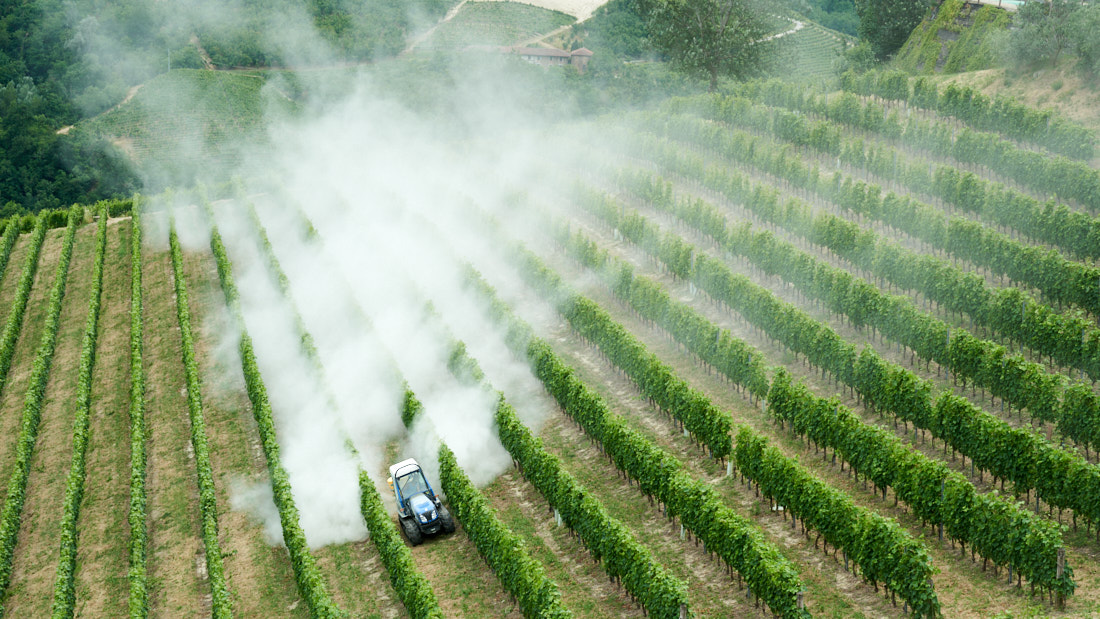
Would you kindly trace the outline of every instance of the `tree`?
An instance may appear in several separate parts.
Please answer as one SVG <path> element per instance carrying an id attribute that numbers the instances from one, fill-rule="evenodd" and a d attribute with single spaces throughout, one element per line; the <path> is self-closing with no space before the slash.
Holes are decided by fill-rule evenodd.
<path id="1" fill-rule="evenodd" d="M 1035 66 L 1049 61 L 1051 67 L 1055 66 L 1062 52 L 1070 48 L 1077 28 L 1076 14 L 1082 6 L 1079 2 L 1067 0 L 1050 0 L 1050 2 L 1027 2 L 1019 9 L 1014 20 L 1017 27 L 1010 35 L 1010 56 L 1018 63 L 1025 66 Z"/>
<path id="2" fill-rule="evenodd" d="M 710 78 L 710 91 L 715 91 L 719 75 L 743 78 L 760 73 L 772 45 L 771 41 L 767 40 L 768 30 L 761 14 L 748 0 L 638 0 L 654 46 L 669 56 L 674 65 L 690 73 Z"/>
<path id="3" fill-rule="evenodd" d="M 1079 9 L 1071 21 L 1071 37 L 1074 50 L 1080 59 L 1078 67 L 1086 73 L 1090 73 L 1094 76 L 1100 76 L 1100 38 L 1096 34 L 1100 29 L 1100 5 L 1095 4 Z"/>
<path id="4" fill-rule="evenodd" d="M 929 0 L 855 0 L 857 13 L 860 19 L 858 30 L 860 38 L 869 42 L 876 57 L 883 60 L 894 54 L 906 41 L 915 27 L 919 25 L 929 6 Z"/>

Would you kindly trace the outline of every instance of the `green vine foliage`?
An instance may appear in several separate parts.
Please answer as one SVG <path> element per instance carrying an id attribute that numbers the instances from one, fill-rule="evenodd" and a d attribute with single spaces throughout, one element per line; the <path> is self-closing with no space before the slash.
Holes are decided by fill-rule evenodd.
<path id="1" fill-rule="evenodd" d="M 694 282 L 711 295 L 739 310 L 746 318 L 852 388 L 873 406 L 885 410 L 943 437 L 921 411 L 931 410 L 931 386 L 901 367 L 886 362 L 868 349 L 857 355 L 855 346 L 841 338 L 835 331 L 739 275 L 734 275 L 722 262 L 688 249 L 689 257 L 685 262 L 683 242 L 673 234 L 662 238 L 655 227 L 644 218 L 600 197 L 581 201 L 595 213 L 673 270 L 694 263 Z M 948 331 L 944 324 L 911 312 L 893 320 L 876 322 L 888 335 L 915 329 L 922 337 L 897 337 L 925 358 L 930 358 L 969 377 L 986 377 L 1002 398 L 1025 389 L 1028 406 L 1041 419 L 1053 419 L 1068 431 L 1080 430 L 1087 441 L 1096 426 L 1095 418 L 1082 420 L 1058 402 L 1060 379 L 1041 370 L 1037 365 L 1006 357 L 1003 347 L 986 344 L 962 330 Z M 953 409 L 957 419 L 965 420 L 967 427 L 994 429 L 1000 434 L 1016 436 L 1011 448 L 1003 445 L 997 458 L 977 458 L 976 463 L 999 477 L 1013 480 L 1019 493 L 1034 489 L 1053 506 L 1072 509 L 1092 523 L 1100 522 L 1100 472 L 1080 456 L 1055 447 L 1038 435 L 1009 427 L 1005 422 L 972 406 Z M 831 286 L 830 281 L 843 282 L 837 287 L 845 293 L 834 295 L 836 310 L 865 319 L 874 308 L 889 303 L 874 288 L 824 265 L 816 269 L 814 259 L 784 261 L 778 257 L 784 251 L 798 254 L 791 246 L 778 243 L 770 234 L 758 234 L 752 242 L 722 244 L 731 251 L 750 253 L 741 246 L 749 246 L 759 264 L 773 264 L 764 270 L 807 282 L 809 286 Z M 709 233 L 728 240 L 752 234 L 745 225 Z M 1081 397 L 1068 403 L 1087 414 L 1095 412 L 1094 398 Z M 952 445 L 967 455 L 978 454 L 979 444 L 957 442 Z M 856 372 L 870 364 L 888 369 L 874 372 Z M 887 388 L 877 377 L 885 372 L 892 376 Z M 1067 477 L 1076 480 L 1076 485 L 1067 490 L 1063 483 Z M 946 342 L 943 353 L 935 354 L 938 342 Z M 1066 477 L 1049 474 L 1053 471 L 1066 471 Z M 1057 469 L 1041 468 L 1057 462 Z M 1041 463 L 1026 466 L 1019 462 Z"/>
<path id="2" fill-rule="evenodd" d="M 77 526 L 86 476 L 85 459 L 89 430 L 92 376 L 95 360 L 102 292 L 104 257 L 106 244 L 108 209 L 104 206 L 99 209 L 92 277 L 92 288 L 82 341 L 76 396 L 76 409 L 74 416 L 71 466 L 67 481 L 60 532 L 61 539 L 58 566 L 56 572 L 51 616 L 55 619 L 66 619 L 73 616 L 75 601 L 75 577 L 77 553 Z"/>
<path id="3" fill-rule="evenodd" d="M 962 217 L 945 215 L 942 211 L 908 195 L 901 196 L 838 171 L 831 175 L 822 172 L 816 165 L 807 165 L 799 154 L 788 147 L 779 147 L 760 137 L 670 112 L 693 112 L 731 125 L 747 123 L 759 132 L 782 131 L 782 126 L 773 122 L 771 112 L 742 98 L 714 100 L 679 100 L 660 114 L 653 113 L 643 116 L 648 130 L 681 135 L 727 157 L 749 163 L 783 178 L 795 187 L 813 192 L 855 213 L 874 218 L 932 245 L 987 268 L 993 272 L 1033 286 L 1054 302 L 1073 304 L 1100 314 L 1100 296 L 1096 288 L 1100 270 L 1068 260 L 1057 253 L 1028 245 Z M 996 219 L 1020 220 L 1017 210 L 1028 203 L 1013 200 L 1002 208 L 1000 198 L 1006 194 L 993 187 L 983 200 L 983 188 L 976 176 L 957 176 L 954 183 L 941 171 L 938 183 L 933 164 L 901 166 L 897 173 L 905 177 L 902 184 L 917 186 L 958 200 L 963 210 L 996 208 L 1012 210 L 998 215 Z M 848 141 L 841 150 L 842 129 L 816 126 L 805 137 L 805 145 L 832 149 L 840 160 L 857 164 L 863 143 Z M 951 138 L 949 129 L 935 134 L 918 132 L 919 126 L 906 133 L 904 138 L 929 148 L 928 144 Z M 1024 219 L 1038 219 L 1026 227 L 1024 232 L 1043 228 L 1049 212 L 1062 211 L 1047 203 Z M 1069 238 L 1083 238 L 1089 243 L 1097 242 L 1090 225 L 1089 230 L 1076 229 Z M 1044 235 L 1049 237 L 1063 231 L 1066 224 L 1061 223 Z M 1091 252 L 1087 245 L 1074 245 L 1074 252 Z M 789 137 L 797 143 L 804 138 Z M 974 237 L 982 242 L 972 246 Z M 858 110 L 850 115 L 862 117 Z M 1045 193 L 1056 194 L 1056 188 Z"/>
<path id="4" fill-rule="evenodd" d="M 6 378 L 10 368 L 16 344 L 22 328 L 23 318 L 38 265 L 38 260 L 48 227 L 49 212 L 43 212 L 36 218 L 28 249 L 24 257 L 23 266 L 13 302 L 8 314 L 3 331 L 0 335 L 0 393 L 6 384 Z"/>
<path id="5" fill-rule="evenodd" d="M 12 251 L 21 231 L 21 227 L 16 219 L 12 218 L 5 221 L 3 227 L 3 233 L 0 237 L 0 273 L 4 273 L 7 267 Z"/>
<path id="6" fill-rule="evenodd" d="M 619 185 L 660 209 L 672 213 L 734 253 L 753 258 L 762 269 L 800 283 L 860 327 L 869 322 L 884 334 L 904 344 L 927 361 L 935 360 L 997 396 L 1043 420 L 1054 420 L 1063 434 L 1089 449 L 1100 446 L 1100 418 L 1094 414 L 1099 404 L 1096 397 L 1059 398 L 1064 388 L 1084 393 L 1075 381 L 1065 388 L 1061 378 L 1046 373 L 1041 366 L 990 341 L 980 341 L 959 330 L 949 339 L 950 326 L 919 311 L 910 302 L 877 292 L 873 286 L 838 269 L 827 269 L 805 254 L 779 242 L 771 234 L 752 232 L 744 225 L 727 227 L 723 213 L 700 199 L 673 201 L 669 184 L 647 173 L 621 173 Z M 917 290 L 951 310 L 968 314 L 975 322 L 1050 355 L 1054 361 L 1084 370 L 1093 378 L 1100 376 L 1100 331 L 1087 318 L 1059 314 L 1014 287 L 991 291 L 979 276 L 967 273 L 941 259 L 907 250 L 832 214 L 814 215 L 808 204 L 793 198 L 780 206 L 777 192 L 749 183 L 739 173 L 714 167 L 707 170 L 701 182 L 761 216 L 837 253 L 862 268 L 901 287 Z M 666 166 L 691 175 L 695 166 L 675 165 L 675 153 L 661 159 Z M 583 197 L 597 208 L 608 208 L 597 203 L 603 198 Z"/>
<path id="7" fill-rule="evenodd" d="M 643 493 L 660 501 L 670 518 L 679 518 L 682 524 L 702 540 L 708 552 L 715 553 L 747 582 L 751 591 L 781 617 L 809 617 L 808 612 L 798 605 L 798 594 L 804 589 L 794 567 L 752 523 L 724 505 L 718 495 L 710 485 L 687 474 L 680 462 L 628 427 L 622 419 L 612 413 L 603 399 L 575 376 L 574 371 L 561 360 L 547 343 L 535 337 L 530 327 L 517 318 L 488 285 L 472 273 L 466 283 L 488 301 L 491 318 L 506 330 L 506 341 L 515 354 L 529 363 L 535 375 L 567 414 L 580 425 L 617 467 L 635 479 Z M 521 261 L 537 266 L 536 258 L 526 255 Z"/>
<path id="8" fill-rule="evenodd" d="M 773 448 L 767 448 L 765 439 L 743 426 L 737 433 L 736 462 L 741 472 L 758 484 L 760 491 L 803 519 L 804 527 L 816 529 L 831 544 L 841 549 L 862 568 L 864 577 L 874 583 L 882 582 L 902 597 L 918 616 L 939 616 L 939 604 L 930 579 L 933 569 L 926 550 L 894 521 L 885 519 L 853 504 L 846 495 L 811 476 L 808 471 Z M 658 284 L 633 276 L 629 267 L 616 265 L 581 234 L 558 228 L 558 238 L 582 264 L 619 276 L 612 283 L 618 296 L 643 316 L 655 314 L 647 305 L 655 300 L 661 314 L 677 318 L 658 322 L 690 351 L 709 363 L 713 360 L 719 368 L 745 366 L 756 351 L 737 340 L 686 305 L 671 301 Z M 734 355 L 725 360 L 720 359 L 723 349 L 715 346 L 723 337 Z M 632 296 L 621 292 L 640 288 L 648 290 L 648 294 Z M 761 369 L 759 377 L 767 390 L 767 380 Z M 694 337 L 701 330 L 707 337 Z M 733 377 L 742 372 L 733 370 Z"/>
<path id="9" fill-rule="evenodd" d="M 926 548 L 894 520 L 882 517 L 865 508 L 855 505 L 847 495 L 814 477 L 798 463 L 767 444 L 767 439 L 744 426 L 738 433 L 736 443 L 736 459 L 739 470 L 747 477 L 756 482 L 760 491 L 803 520 L 803 526 L 818 531 L 827 542 L 840 549 L 859 566 L 863 577 L 876 585 L 881 582 L 907 602 L 915 617 L 940 617 L 940 605 L 931 580 L 934 570 Z"/>
<path id="10" fill-rule="evenodd" d="M 950 157 L 962 163 L 980 164 L 1037 192 L 1069 198 L 1094 211 L 1100 208 L 1100 171 L 1093 169 L 1085 162 L 1020 148 L 997 134 L 965 127 L 957 132 L 954 124 L 936 119 L 926 120 L 915 114 L 903 122 L 898 114 L 888 115 L 883 105 L 874 101 L 864 101 L 848 91 L 835 98 L 809 92 L 800 85 L 773 81 L 746 83 L 734 94 L 763 101 L 769 104 L 832 120 L 857 129 L 901 138 L 909 145 L 924 149 L 939 157 Z M 981 100 L 957 86 L 953 89 L 947 88 L 935 102 L 952 115 Z M 931 99 L 930 89 L 922 87 L 921 98 Z M 1009 126 L 1002 118 L 1000 126 Z M 1091 144 L 1080 149 L 1083 153 Z"/>
<path id="11" fill-rule="evenodd" d="M 951 83 L 947 84 L 941 93 L 933 81 L 925 77 L 916 78 L 910 87 L 910 77 L 902 71 L 869 71 L 862 75 L 848 74 L 841 77 L 840 85 L 843 90 L 865 96 L 872 95 L 951 116 L 978 130 L 995 132 L 1014 140 L 1036 144 L 1067 157 L 1087 161 L 1094 156 L 1096 139 L 1094 132 L 1057 114 L 1053 109 L 1037 109 L 1020 103 L 1013 98 L 1000 95 L 989 97 L 970 87 Z"/>
<path id="12" fill-rule="evenodd" d="M 703 394 L 692 388 L 640 342 L 593 301 L 565 289 L 557 276 L 543 265 L 532 253 L 522 251 L 519 256 L 521 271 L 529 283 L 549 298 L 556 299 L 558 310 L 581 336 L 599 347 L 610 360 L 636 382 L 644 396 L 663 411 L 678 420 L 694 439 L 704 445 L 712 457 L 722 459 L 728 457 L 732 448 L 732 420 L 728 412 L 722 410 L 709 401 Z"/>
<path id="13" fill-rule="evenodd" d="M 131 381 L 129 411 L 131 452 L 130 465 L 130 503 L 128 512 L 129 536 L 129 565 L 128 572 L 129 590 L 128 607 L 130 619 L 144 619 L 148 613 L 147 573 L 146 567 L 147 549 L 146 441 L 145 424 L 145 376 L 143 362 L 143 316 L 141 203 L 139 198 L 134 198 L 132 212 L 131 231 L 130 377 Z"/>
<path id="14" fill-rule="evenodd" d="M 441 619 L 445 616 L 439 605 L 429 582 L 416 568 L 411 553 L 396 528 L 373 481 L 365 471 L 359 470 L 359 479 L 361 512 L 369 530 L 371 539 L 377 548 L 395 589 L 410 616 L 416 619 Z"/>
<path id="15" fill-rule="evenodd" d="M 12 560 L 21 524 L 21 518 L 43 404 L 55 349 L 60 317 L 76 230 L 83 214 L 83 207 L 75 205 L 67 211 L 67 226 L 62 243 L 61 252 L 49 298 L 42 334 L 31 369 L 27 392 L 24 400 L 14 462 L 3 509 L 0 513 L 0 593 L 5 592 L 11 581 Z M 50 215 L 43 212 L 36 227 L 36 234 L 42 232 Z M 31 251 L 27 254 L 37 256 L 37 251 Z"/>
<path id="16" fill-rule="evenodd" d="M 609 577 L 621 583 L 652 617 L 676 619 L 687 606 L 687 585 L 663 568 L 622 522 L 610 516 L 600 501 L 564 469 L 559 459 L 543 449 L 542 443 L 522 422 L 501 393 L 494 416 L 498 436 L 525 478 L 542 494 L 552 508 L 557 510 L 563 523 L 578 535 L 596 561 L 601 562 Z M 464 342 L 453 342 L 447 367 L 460 382 L 492 390 L 477 362 L 467 354 Z M 471 271 L 468 276 L 475 281 L 482 281 L 479 274 Z"/>
<path id="17" fill-rule="evenodd" d="M 694 254 L 694 282 L 716 299 L 722 301 L 771 336 L 855 389 L 866 402 L 932 433 L 974 460 L 976 465 L 1016 482 L 1019 492 L 1033 487 L 1054 506 L 1070 501 L 1091 521 L 1097 507 L 1097 475 L 1086 462 L 1050 445 L 1040 437 L 1023 430 L 1016 430 L 965 400 L 946 394 L 933 404 L 931 386 L 908 371 L 887 362 L 867 347 L 857 354 L 853 345 L 841 339 L 834 331 L 706 255 Z M 1074 588 L 1071 569 L 1060 580 L 1055 577 L 1055 558 L 1061 542 L 1059 529 L 1006 502 L 978 495 L 970 483 L 959 475 L 960 496 L 977 501 L 984 522 L 989 522 L 992 513 L 1008 512 L 1016 523 L 1029 523 L 1040 545 L 1025 554 L 1008 555 L 1007 546 L 982 538 L 1004 523 L 994 523 L 981 530 L 966 523 L 956 525 L 960 541 L 971 543 L 987 557 L 1001 564 L 1010 564 L 1038 585 L 1069 596 Z M 658 234 L 652 224 L 634 214 L 625 214 L 627 225 L 617 228 L 628 238 L 642 238 L 646 251 L 663 261 L 659 242 L 654 249 L 652 239 Z M 834 429 L 815 441 L 836 440 L 840 435 L 870 440 L 875 437 L 850 429 Z M 921 494 L 907 494 L 904 483 L 900 487 L 885 477 L 875 480 L 883 488 L 894 486 L 897 495 L 919 501 Z M 885 457 L 874 466 L 848 459 L 856 470 L 886 470 Z M 930 509 L 921 516 L 927 522 L 945 522 L 943 513 Z M 783 373 L 772 384 L 768 402 L 776 415 L 773 395 Z M 899 458 L 908 451 L 899 447 L 889 458 Z M 604 208 L 593 212 L 615 215 L 618 209 Z M 840 411 L 834 402 L 825 408 Z M 845 453 L 859 453 L 860 445 Z M 865 425 L 853 416 L 852 424 Z"/>
<path id="18" fill-rule="evenodd" d="M 199 503 L 206 564 L 212 592 L 212 616 L 219 619 L 227 619 L 232 616 L 232 601 L 226 578 L 218 536 L 216 491 L 205 426 L 198 362 L 196 358 L 190 317 L 189 298 L 183 271 L 183 257 L 175 227 L 175 221 L 171 220 L 169 237 L 178 322 L 180 327 L 192 445 L 195 455 L 199 493 Z"/>
<path id="19" fill-rule="evenodd" d="M 485 498 L 476 488 L 458 465 L 453 452 L 441 443 L 439 451 L 440 481 L 455 516 L 462 524 L 465 532 L 508 592 L 514 597 L 525 617 L 550 619 L 571 617 L 572 613 L 562 605 L 560 593 L 556 585 L 547 577 L 541 564 L 530 557 L 521 539 L 513 533 L 497 518 Z"/>

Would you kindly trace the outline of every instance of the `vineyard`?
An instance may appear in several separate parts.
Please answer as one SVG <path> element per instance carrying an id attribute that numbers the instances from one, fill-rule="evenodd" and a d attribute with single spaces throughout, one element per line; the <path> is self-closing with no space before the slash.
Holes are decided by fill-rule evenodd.
<path id="1" fill-rule="evenodd" d="M 1100 172 L 1094 166 L 1096 136 L 1068 120 L 958 87 L 873 72 L 829 93 L 776 81 L 739 84 L 730 93 L 670 99 L 658 107 L 538 130 L 510 125 L 509 146 L 468 133 L 445 141 L 429 121 L 398 114 L 367 127 L 319 122 L 273 134 L 260 172 L 222 183 L 6 220 L 0 235 L 0 408 L 0 463 L 9 480 L 0 517 L 1 613 L 10 617 L 887 617 L 1094 616 L 1100 612 L 1100 240 Z M 411 545 L 401 533 L 386 467 L 415 456 L 458 523 L 458 531 Z M 315 131 L 326 137 L 323 155 L 304 147 Z"/>

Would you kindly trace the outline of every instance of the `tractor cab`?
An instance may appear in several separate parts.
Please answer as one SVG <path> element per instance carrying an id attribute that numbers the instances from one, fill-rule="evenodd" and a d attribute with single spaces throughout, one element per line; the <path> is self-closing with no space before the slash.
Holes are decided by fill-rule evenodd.
<path id="1" fill-rule="evenodd" d="M 392 465 L 389 469 L 390 475 L 388 482 L 395 495 L 399 519 L 404 533 L 413 545 L 419 544 L 424 535 L 433 534 L 442 531 L 449 533 L 454 531 L 454 522 L 448 510 L 444 507 L 425 477 L 421 468 L 415 459 L 408 459 Z"/>

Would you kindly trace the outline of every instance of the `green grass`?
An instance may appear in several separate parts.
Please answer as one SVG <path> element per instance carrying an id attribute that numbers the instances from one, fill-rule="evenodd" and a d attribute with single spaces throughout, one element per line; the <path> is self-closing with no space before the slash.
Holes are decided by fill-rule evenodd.
<path id="1" fill-rule="evenodd" d="M 108 137 L 129 154 L 147 181 L 146 192 L 177 184 L 187 184 L 195 178 L 218 178 L 218 171 L 237 158 L 239 145 L 262 138 L 265 112 L 273 109 L 293 112 L 297 106 L 276 87 L 264 89 L 272 72 L 232 72 L 180 69 L 159 75 L 142 86 L 129 101 L 81 125 L 77 129 Z"/>
<path id="2" fill-rule="evenodd" d="M 468 2 L 455 16 L 452 20 L 440 26 L 426 42 L 426 46 L 447 49 L 462 48 L 469 45 L 516 45 L 535 36 L 546 33 L 575 22 L 575 18 L 567 14 L 515 2 Z"/>
<path id="3" fill-rule="evenodd" d="M 989 68 L 996 59 L 990 44 L 990 34 L 1007 28 L 1011 20 L 1009 13 L 1002 9 L 988 5 L 975 10 L 963 0 L 945 0 L 934 15 L 930 14 L 914 31 L 898 53 L 894 63 L 897 68 L 913 73 L 921 73 L 974 71 Z"/>

